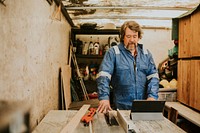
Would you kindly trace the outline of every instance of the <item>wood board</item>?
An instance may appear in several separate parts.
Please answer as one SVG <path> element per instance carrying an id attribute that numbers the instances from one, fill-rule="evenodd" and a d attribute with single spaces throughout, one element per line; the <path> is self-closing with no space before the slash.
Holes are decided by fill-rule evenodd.
<path id="1" fill-rule="evenodd" d="M 179 115 L 180 115 L 186 119 L 200 127 L 200 113 L 197 112 L 189 108 L 178 102 L 166 102 L 165 105 L 168 109 L 171 107 L 172 107 L 177 110 Z"/>
<path id="2" fill-rule="evenodd" d="M 179 60 L 178 63 L 178 81 L 177 96 L 177 100 L 185 104 L 189 105 L 189 98 L 191 80 L 191 75 L 190 70 L 191 72 L 191 67 L 190 60 Z"/>
<path id="3" fill-rule="evenodd" d="M 66 124 L 69 123 L 69 122 L 78 111 L 74 110 L 73 111 L 69 110 L 68 111 L 64 110 L 52 110 L 47 113 L 47 114 L 42 120 L 39 124 L 34 130 L 32 133 L 59 133 Z"/>
<path id="4" fill-rule="evenodd" d="M 179 43 L 180 45 L 178 53 L 178 57 L 181 58 L 190 58 L 191 56 L 190 50 L 191 44 L 191 24 L 190 17 L 186 17 L 179 20 Z"/>
<path id="5" fill-rule="evenodd" d="M 132 121 L 132 126 L 133 126 L 136 133 L 184 133 L 185 131 L 180 128 L 176 125 L 167 119 L 165 117 L 164 120 L 152 120 L 148 121 L 142 120 Z M 130 111 L 120 110 L 120 114 L 121 114 L 125 117 L 127 118 L 130 117 Z"/>
<path id="6" fill-rule="evenodd" d="M 191 81 L 189 97 L 190 101 L 189 99 L 189 104 L 191 107 L 196 109 L 200 111 L 200 60 L 191 60 Z"/>
<path id="7" fill-rule="evenodd" d="M 192 13 L 191 20 L 191 35 L 187 34 L 189 33 L 185 34 L 188 35 L 191 37 L 191 56 L 194 57 L 200 57 L 200 38 L 199 40 L 200 34 L 200 12 L 198 9 L 198 11 L 193 14 Z"/>
<path id="8" fill-rule="evenodd" d="M 63 65 L 61 69 L 62 70 L 61 72 L 62 78 L 60 79 L 63 79 L 63 84 L 64 94 L 65 106 L 67 110 L 68 108 L 71 103 L 71 91 L 70 86 L 71 72 L 71 67 L 68 65 Z"/>
<path id="9" fill-rule="evenodd" d="M 76 128 L 80 122 L 81 118 L 85 115 L 88 110 L 90 106 L 91 105 L 83 105 L 79 111 L 77 113 L 70 121 L 71 122 L 67 123 L 67 125 L 62 129 L 60 133 L 73 133 Z"/>

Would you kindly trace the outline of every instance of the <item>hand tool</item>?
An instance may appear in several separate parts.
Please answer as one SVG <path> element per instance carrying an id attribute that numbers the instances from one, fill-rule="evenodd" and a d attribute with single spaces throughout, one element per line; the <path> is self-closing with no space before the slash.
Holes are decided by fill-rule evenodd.
<path id="1" fill-rule="evenodd" d="M 88 110 L 90 110 L 87 114 L 82 117 L 81 121 L 84 122 L 84 126 L 89 126 L 89 122 L 91 122 L 93 118 L 93 116 L 94 116 L 96 112 L 96 108 L 91 108 Z"/>

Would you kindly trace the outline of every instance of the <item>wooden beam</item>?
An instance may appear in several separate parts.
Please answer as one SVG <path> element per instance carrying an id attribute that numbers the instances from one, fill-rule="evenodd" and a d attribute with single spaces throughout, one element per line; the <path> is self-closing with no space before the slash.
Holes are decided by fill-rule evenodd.
<path id="1" fill-rule="evenodd" d="M 141 16 L 122 16 L 118 15 L 116 16 L 80 16 L 72 17 L 73 20 L 86 19 L 103 19 L 101 18 L 106 19 L 120 19 L 118 18 L 123 19 L 146 19 L 161 20 L 172 20 L 172 18 L 168 17 L 155 17 Z"/>
<path id="2" fill-rule="evenodd" d="M 60 133 L 73 133 L 76 128 L 80 122 L 80 121 L 83 116 L 84 115 L 85 115 L 88 110 L 90 106 L 91 105 L 83 105 L 81 108 L 73 118 L 71 119 L 69 123 L 67 123 L 67 125 L 62 129 Z"/>
<path id="3" fill-rule="evenodd" d="M 74 28 L 74 24 L 68 13 L 63 4 L 61 1 L 62 0 L 54 0 L 57 6 L 59 6 L 60 2 L 61 4 L 61 11 L 66 19 L 72 28 L 73 26 Z"/>
<path id="4" fill-rule="evenodd" d="M 135 9 L 150 10 L 180 10 L 187 11 L 192 9 L 193 8 L 181 7 L 166 7 L 150 6 L 79 6 L 81 7 L 70 6 L 64 5 L 66 10 L 74 10 L 89 9 Z"/>

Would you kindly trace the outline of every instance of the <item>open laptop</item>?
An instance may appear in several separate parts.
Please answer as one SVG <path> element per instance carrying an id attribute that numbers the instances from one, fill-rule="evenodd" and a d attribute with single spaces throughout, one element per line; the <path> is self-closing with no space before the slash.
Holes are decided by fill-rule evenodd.
<path id="1" fill-rule="evenodd" d="M 140 100 L 134 100 L 132 103 L 131 115 L 131 119 L 134 120 L 162 120 L 164 119 L 163 112 L 164 107 L 165 103 L 165 101 L 158 100 L 154 101 Z"/>

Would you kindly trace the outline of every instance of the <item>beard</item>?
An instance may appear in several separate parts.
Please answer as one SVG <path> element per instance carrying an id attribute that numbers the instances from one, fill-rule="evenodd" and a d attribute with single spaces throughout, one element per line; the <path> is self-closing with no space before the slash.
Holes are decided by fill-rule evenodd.
<path id="1" fill-rule="evenodd" d="M 126 47 L 128 50 L 133 51 L 136 49 L 137 43 L 131 42 L 130 41 Z"/>

